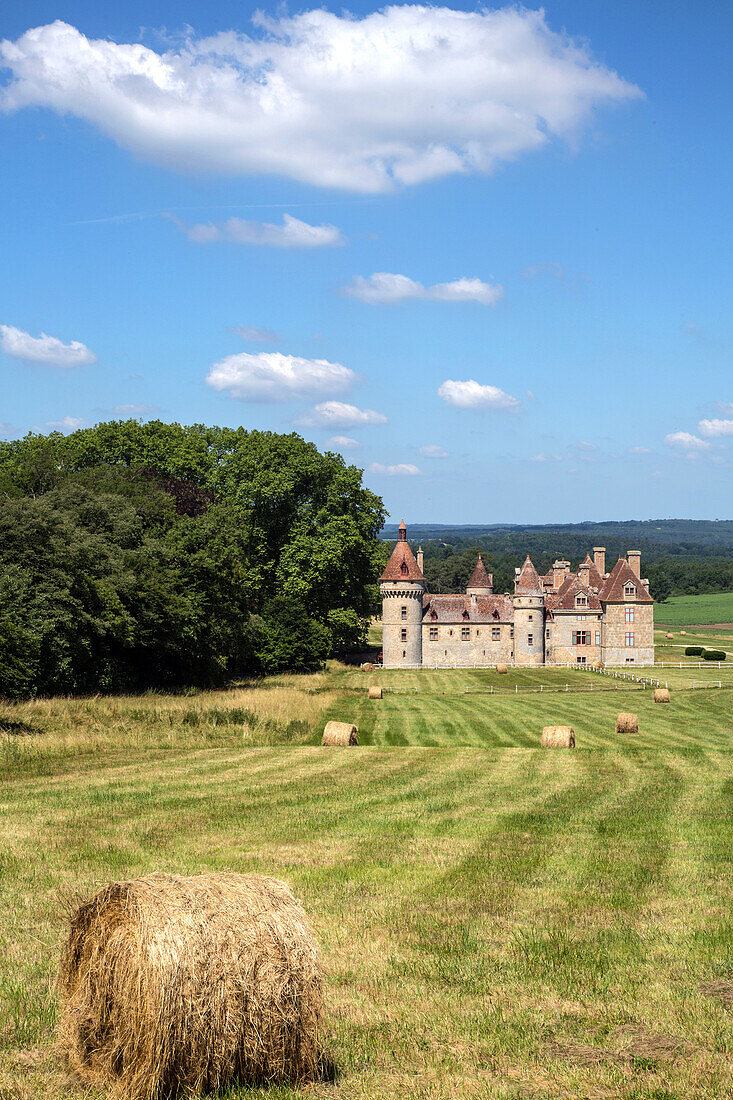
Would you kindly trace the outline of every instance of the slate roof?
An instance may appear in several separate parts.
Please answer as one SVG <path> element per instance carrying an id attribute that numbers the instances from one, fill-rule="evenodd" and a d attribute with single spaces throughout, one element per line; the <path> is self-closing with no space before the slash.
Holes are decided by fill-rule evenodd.
<path id="1" fill-rule="evenodd" d="M 515 590 L 516 594 L 542 594 L 542 585 L 536 569 L 531 561 L 530 556 L 528 555 L 518 577 L 515 586 Z"/>
<path id="2" fill-rule="evenodd" d="M 597 593 L 590 587 L 583 584 L 577 575 L 570 574 L 554 595 L 553 610 L 577 610 L 575 601 L 578 594 L 585 594 L 587 598 L 587 611 L 602 610 L 601 603 Z M 582 608 L 580 614 L 586 609 Z"/>
<path id="3" fill-rule="evenodd" d="M 481 555 L 479 555 L 475 568 L 467 584 L 467 588 L 477 588 L 492 587 L 493 581 L 491 577 L 488 573 L 483 563 Z"/>
<path id="4" fill-rule="evenodd" d="M 478 596 L 474 598 L 470 596 L 446 594 L 426 594 L 423 598 L 423 621 L 427 622 L 460 624 L 465 622 L 494 623 L 514 623 L 514 611 L 512 597 L 507 595 Z"/>
<path id="5" fill-rule="evenodd" d="M 589 567 L 589 583 L 592 588 L 600 589 L 604 581 L 597 569 L 594 562 L 588 553 L 584 561 L 579 568 L 579 570 L 585 567 Z"/>
<path id="6" fill-rule="evenodd" d="M 383 572 L 378 581 L 424 581 L 424 577 L 410 548 L 406 541 L 398 541 Z M 407 565 L 407 571 L 402 570 L 403 563 Z"/>
<path id="7" fill-rule="evenodd" d="M 633 571 L 625 558 L 620 557 L 613 569 L 602 585 L 599 591 L 599 596 L 602 602 L 624 603 L 628 601 L 623 592 L 624 585 L 629 581 L 634 583 L 636 587 L 636 596 L 633 602 L 638 603 L 650 603 L 654 602 L 647 589 Z"/>

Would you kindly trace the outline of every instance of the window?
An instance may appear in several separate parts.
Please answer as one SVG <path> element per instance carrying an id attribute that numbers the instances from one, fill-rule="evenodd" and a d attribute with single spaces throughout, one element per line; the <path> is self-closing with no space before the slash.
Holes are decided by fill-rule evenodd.
<path id="1" fill-rule="evenodd" d="M 577 618 L 577 621 L 582 622 L 586 621 L 587 617 L 585 614 L 578 614 L 576 618 Z"/>
<path id="2" fill-rule="evenodd" d="M 407 617 L 407 608 L 404 604 L 401 608 L 401 619 L 406 621 Z"/>
<path id="3" fill-rule="evenodd" d="M 476 635 L 477 637 L 480 636 L 480 631 L 478 628 L 476 631 Z"/>
<path id="4" fill-rule="evenodd" d="M 438 639 L 438 627 L 429 627 L 429 640 L 434 641 Z"/>
<path id="5" fill-rule="evenodd" d="M 625 663 L 634 663 L 634 657 L 628 657 L 625 659 Z"/>
<path id="6" fill-rule="evenodd" d="M 591 636 L 590 631 L 585 630 L 581 631 L 572 631 L 572 645 L 576 646 L 579 645 L 591 645 Z"/>
<path id="7" fill-rule="evenodd" d="M 635 636 L 634 632 L 626 632 L 625 637 L 625 643 L 626 647 L 633 647 L 635 644 Z"/>
<path id="8" fill-rule="evenodd" d="M 406 562 L 403 561 L 401 565 L 401 574 L 404 575 L 408 575 L 409 573 L 409 568 Z"/>
<path id="9" fill-rule="evenodd" d="M 406 656 L 406 652 L 404 649 L 402 652 L 402 657 L 405 658 Z"/>
<path id="10" fill-rule="evenodd" d="M 462 618 L 465 620 L 469 620 L 469 612 L 465 609 L 462 614 Z"/>
<path id="11" fill-rule="evenodd" d="M 403 642 L 407 640 L 407 631 L 404 627 L 401 630 L 401 641 L 404 641 Z"/>
<path id="12" fill-rule="evenodd" d="M 431 620 L 435 621 L 436 619 L 437 621 L 437 613 L 434 609 L 431 612 Z"/>
<path id="13" fill-rule="evenodd" d="M 529 614 L 528 616 L 528 620 L 531 621 L 533 621 L 533 614 Z"/>
<path id="14" fill-rule="evenodd" d="M 514 637 L 514 628 L 512 625 L 510 628 L 510 639 L 513 639 Z"/>
<path id="15" fill-rule="evenodd" d="M 595 645 L 599 647 L 601 640 L 601 634 L 600 630 L 596 630 L 595 633 Z"/>
<path id="16" fill-rule="evenodd" d="M 576 607 L 587 607 L 587 597 L 581 593 L 576 596 Z"/>
<path id="17" fill-rule="evenodd" d="M 546 629 L 546 638 L 549 639 L 550 635 L 550 629 L 548 626 Z"/>
<path id="18" fill-rule="evenodd" d="M 528 641 L 528 645 L 531 646 L 533 645 L 533 634 L 529 633 L 527 641 Z"/>
<path id="19" fill-rule="evenodd" d="M 470 640 L 470 627 L 461 627 L 461 640 Z"/>
<path id="20" fill-rule="evenodd" d="M 635 609 L 632 607 L 626 607 L 625 610 L 625 623 L 634 623 L 634 615 Z"/>
<path id="21" fill-rule="evenodd" d="M 497 620 L 500 618 L 498 609 L 494 609 L 493 614 L 493 618 Z"/>
<path id="22" fill-rule="evenodd" d="M 623 597 L 633 599 L 636 595 L 636 586 L 630 582 L 627 582 L 624 587 L 623 591 L 625 596 Z"/>
<path id="23" fill-rule="evenodd" d="M 492 627 L 492 641 L 496 641 L 500 640 L 500 627 Z"/>
<path id="24" fill-rule="evenodd" d="M 576 663 L 584 665 L 586 664 L 586 656 L 584 655 L 579 655 L 577 656 L 576 657 Z"/>

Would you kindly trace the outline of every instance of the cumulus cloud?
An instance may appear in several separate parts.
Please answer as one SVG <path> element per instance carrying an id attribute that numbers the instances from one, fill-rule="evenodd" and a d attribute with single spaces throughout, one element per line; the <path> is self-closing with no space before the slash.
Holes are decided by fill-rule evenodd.
<path id="1" fill-rule="evenodd" d="M 261 245 L 284 248 L 313 248 L 345 245 L 346 239 L 339 228 L 329 224 L 313 225 L 284 213 L 282 225 L 241 219 L 233 217 L 222 223 L 209 223 L 185 226 L 177 222 L 192 241 L 203 244 L 219 241 L 226 241 L 247 245 Z"/>
<path id="2" fill-rule="evenodd" d="M 558 139 L 574 139 L 600 105 L 632 99 L 642 93 L 592 57 L 587 46 L 549 28 L 543 12 L 512 7 L 496 10 L 463 11 L 407 4 L 385 8 L 360 18 L 318 10 L 274 17 L 256 13 L 251 36 L 233 31 L 187 40 L 159 53 L 142 45 L 87 38 L 62 20 L 29 30 L 16 40 L 0 43 L 0 63 L 12 72 L 0 102 L 7 111 L 36 106 L 85 119 L 131 152 L 175 170 L 282 175 L 312 184 L 375 193 L 456 173 L 483 173 Z"/>
<path id="3" fill-rule="evenodd" d="M 455 281 L 426 286 L 406 276 L 399 274 L 380 272 L 367 277 L 356 276 L 350 284 L 343 288 L 343 293 L 370 304 L 396 303 L 412 299 L 423 299 L 447 302 L 475 302 L 486 305 L 494 305 L 503 297 L 503 288 L 497 284 L 488 284 L 477 278 L 463 277 Z"/>
<path id="4" fill-rule="evenodd" d="M 347 436 L 339 435 L 334 435 L 328 441 L 328 443 L 340 450 L 346 450 L 357 449 L 362 446 L 360 442 Z"/>
<path id="5" fill-rule="evenodd" d="M 698 429 L 701 435 L 708 437 L 718 437 L 722 436 L 733 435 L 733 419 L 717 419 L 704 419 L 698 422 Z"/>
<path id="6" fill-rule="evenodd" d="M 26 332 L 12 326 L 0 324 L 0 349 L 10 356 L 26 361 L 42 363 L 51 367 L 68 368 L 97 363 L 97 356 L 83 343 L 75 341 L 65 344 L 58 338 L 41 333 L 40 337 L 34 337 Z"/>
<path id="7" fill-rule="evenodd" d="M 239 325 L 235 327 L 235 331 L 245 342 L 264 343 L 279 343 L 282 339 L 274 332 L 266 328 Z"/>
<path id="8" fill-rule="evenodd" d="M 300 418 L 297 422 L 305 426 L 330 428 L 341 427 L 354 427 L 388 423 L 388 418 L 383 414 L 371 409 L 361 409 L 353 405 L 338 401 L 328 401 L 316 405 L 314 409 Z"/>
<path id="9" fill-rule="evenodd" d="M 490 408 L 512 410 L 517 410 L 520 406 L 519 399 L 508 394 L 495 386 L 481 384 L 471 379 L 466 381 L 447 380 L 442 383 L 437 392 L 444 402 L 455 407 L 467 409 Z"/>
<path id="10" fill-rule="evenodd" d="M 90 422 L 83 418 L 75 417 L 68 415 L 59 420 L 54 420 L 46 422 L 46 427 L 60 431 L 72 432 L 90 426 Z"/>
<path id="11" fill-rule="evenodd" d="M 374 462 L 369 465 L 369 471 L 372 473 L 390 476 L 399 476 L 403 475 L 412 476 L 421 474 L 421 470 L 416 466 L 412 464 L 402 464 L 384 465 L 380 463 Z"/>
<path id="12" fill-rule="evenodd" d="M 296 398 L 311 398 L 315 396 L 340 393 L 349 388 L 357 378 L 354 372 L 340 364 L 321 359 L 307 359 L 274 352 L 241 353 L 228 356 L 212 365 L 206 379 L 207 384 L 217 391 L 228 391 L 232 397 L 259 402 L 278 402 Z"/>
<path id="13" fill-rule="evenodd" d="M 710 442 L 701 439 L 693 434 L 682 431 L 666 434 L 664 441 L 666 445 L 675 449 L 691 454 L 709 449 L 711 446 Z"/>
<path id="14" fill-rule="evenodd" d="M 441 445 L 424 445 L 419 448 L 419 453 L 423 456 L 431 458 L 446 458 L 450 454 Z"/>

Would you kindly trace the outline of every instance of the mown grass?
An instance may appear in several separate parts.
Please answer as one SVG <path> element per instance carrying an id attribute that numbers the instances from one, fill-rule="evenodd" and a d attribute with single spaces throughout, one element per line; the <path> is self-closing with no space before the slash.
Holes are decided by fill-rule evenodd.
<path id="1" fill-rule="evenodd" d="M 657 623 L 677 627 L 684 627 L 689 624 L 695 625 L 714 624 L 733 624 L 733 592 L 702 594 L 703 595 L 670 597 L 655 608 L 655 619 Z"/>
<path id="2" fill-rule="evenodd" d="M 325 1042 L 339 1069 L 336 1084 L 312 1087 L 305 1094 L 334 1098 L 620 1098 L 627 1100 L 717 1100 L 733 1091 L 733 1016 L 723 1000 L 733 985 L 733 752 L 733 691 L 675 691 L 671 705 L 653 704 L 649 691 L 497 695 L 469 694 L 490 674 L 420 672 L 392 676 L 421 677 L 419 688 L 369 702 L 362 692 L 372 676 L 336 667 L 319 676 L 196 696 L 46 701 L 33 707 L 2 708 L 1 719 L 43 726 L 44 733 L 7 734 L 0 804 L 0 1095 L 3 1100 L 77 1097 L 53 1054 L 53 977 L 64 927 L 63 900 L 71 893 L 88 893 L 108 880 L 152 871 L 253 870 L 285 878 L 304 902 L 319 934 L 327 979 L 328 1019 Z M 326 750 L 311 744 L 330 715 L 357 718 L 362 744 L 357 750 Z M 539 750 L 538 735 L 547 720 L 574 724 L 580 746 L 576 752 Z M 612 720 L 618 708 L 640 713 L 640 734 L 616 738 Z M 290 1089 L 238 1090 L 229 1097 L 293 1098 Z M 269 732 L 276 744 L 255 746 L 244 738 L 249 729 L 264 740 Z M 292 719 L 305 723 L 294 736 L 286 732 Z M 574 684 L 603 679 L 577 672 Z M 523 674 L 548 685 L 544 673 Z"/>

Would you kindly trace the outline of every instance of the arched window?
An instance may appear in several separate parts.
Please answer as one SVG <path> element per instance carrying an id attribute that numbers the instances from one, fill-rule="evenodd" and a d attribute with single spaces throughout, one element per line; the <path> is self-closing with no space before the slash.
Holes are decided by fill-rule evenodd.
<path id="1" fill-rule="evenodd" d="M 408 575 L 409 573 L 409 568 L 406 562 L 403 561 L 401 565 L 401 571 L 402 575 Z"/>

